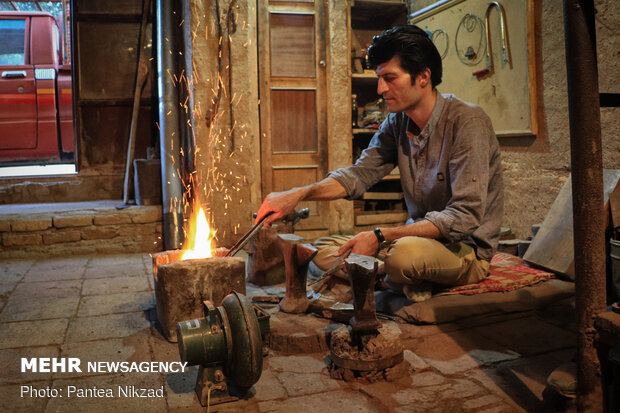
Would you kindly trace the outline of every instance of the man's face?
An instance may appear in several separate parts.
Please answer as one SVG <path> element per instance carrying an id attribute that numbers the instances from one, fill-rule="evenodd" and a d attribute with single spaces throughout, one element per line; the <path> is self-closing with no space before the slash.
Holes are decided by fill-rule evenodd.
<path id="1" fill-rule="evenodd" d="M 401 67 L 399 57 L 395 56 L 390 60 L 377 66 L 376 71 L 379 78 L 377 89 L 377 93 L 383 96 L 388 108 L 389 112 L 393 113 L 406 111 L 415 107 L 420 101 L 422 97 L 422 89 L 420 86 L 420 75 L 413 85 L 410 74 Z"/>

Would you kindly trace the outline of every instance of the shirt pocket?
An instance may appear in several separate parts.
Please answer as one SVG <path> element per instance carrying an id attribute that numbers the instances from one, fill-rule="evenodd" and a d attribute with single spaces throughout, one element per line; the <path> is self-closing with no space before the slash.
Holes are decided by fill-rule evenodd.
<path id="1" fill-rule="evenodd" d="M 425 194 L 426 203 L 430 210 L 440 211 L 445 208 L 451 196 L 451 192 L 449 182 L 449 175 L 444 171 L 434 169 L 432 170 L 428 170 L 428 174 L 426 178 L 426 186 L 427 190 Z"/>

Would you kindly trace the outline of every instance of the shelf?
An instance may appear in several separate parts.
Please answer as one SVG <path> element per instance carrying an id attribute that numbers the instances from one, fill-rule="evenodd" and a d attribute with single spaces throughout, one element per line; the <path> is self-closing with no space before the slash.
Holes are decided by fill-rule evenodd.
<path id="1" fill-rule="evenodd" d="M 386 181 L 396 180 L 400 180 L 400 172 L 398 166 L 397 166 L 389 174 L 382 178 L 383 181 L 388 180 Z"/>
<path id="2" fill-rule="evenodd" d="M 351 24 L 353 29 L 374 30 L 383 30 L 398 24 L 405 24 L 408 16 L 407 7 L 406 2 L 399 0 L 356 0 L 352 3 L 351 12 Z"/>
<path id="3" fill-rule="evenodd" d="M 353 135 L 362 134 L 373 134 L 377 132 L 378 130 L 379 129 L 371 128 L 353 128 L 352 131 Z"/>
<path id="4" fill-rule="evenodd" d="M 363 194 L 362 199 L 367 200 L 401 200 L 405 198 L 402 192 L 367 192 Z"/>
<path id="5" fill-rule="evenodd" d="M 369 72 L 359 73 L 352 73 L 351 76 L 354 79 L 375 79 L 375 81 L 378 77 L 374 71 L 367 71 Z"/>
<path id="6" fill-rule="evenodd" d="M 358 214 L 355 217 L 355 225 L 373 225 L 378 224 L 397 223 L 404 222 L 408 219 L 408 214 L 405 210 L 404 212 L 374 212 L 370 213 Z"/>
<path id="7" fill-rule="evenodd" d="M 369 88 L 376 89 L 378 80 L 376 73 L 351 73 L 351 79 L 352 83 L 358 87 Z"/>
<path id="8" fill-rule="evenodd" d="M 403 205 L 404 196 L 400 182 L 400 174 L 397 167 L 390 174 L 384 177 L 359 199 L 355 203 L 354 223 L 357 229 L 364 228 L 372 228 L 378 225 L 386 226 L 401 225 L 407 220 L 408 214 Z M 407 0 L 351 0 L 349 36 L 353 39 L 349 43 L 349 53 L 354 45 L 356 50 L 368 43 L 372 43 L 372 37 L 397 24 L 405 24 L 407 19 Z M 374 70 L 362 70 L 357 59 L 353 65 L 350 73 L 351 93 L 357 95 L 357 103 L 363 105 L 374 102 L 378 97 L 376 93 L 377 89 L 378 77 Z M 378 127 L 357 127 L 352 129 L 354 151 L 356 155 L 358 149 L 363 149 L 372 136 L 379 131 Z"/>

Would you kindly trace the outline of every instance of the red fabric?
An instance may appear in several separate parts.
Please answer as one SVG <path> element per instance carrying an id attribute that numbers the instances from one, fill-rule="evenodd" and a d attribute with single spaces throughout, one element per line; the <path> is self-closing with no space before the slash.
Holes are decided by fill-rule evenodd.
<path id="1" fill-rule="evenodd" d="M 486 279 L 478 283 L 455 287 L 442 292 L 441 294 L 458 294 L 471 295 L 488 292 L 506 292 L 533 285 L 556 277 L 552 273 L 536 269 L 525 265 L 520 258 L 506 253 L 498 252 L 493 257 L 491 261 L 490 274 Z"/>

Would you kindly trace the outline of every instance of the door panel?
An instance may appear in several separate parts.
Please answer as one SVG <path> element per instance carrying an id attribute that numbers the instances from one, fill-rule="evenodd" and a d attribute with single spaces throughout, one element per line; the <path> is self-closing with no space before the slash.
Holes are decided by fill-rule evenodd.
<path id="1" fill-rule="evenodd" d="M 290 188 L 290 183 L 294 182 L 296 186 L 300 186 L 312 184 L 321 178 L 317 175 L 318 165 L 307 165 L 309 166 L 289 167 L 274 167 L 273 172 L 273 181 L 274 191 L 282 191 Z M 317 211 L 319 206 L 319 202 L 313 201 L 301 202 L 297 207 L 299 209 L 304 208 L 308 208 L 312 211 Z"/>
<path id="2" fill-rule="evenodd" d="M 315 73 L 314 15 L 306 15 L 275 13 L 270 13 L 270 59 L 271 77 L 315 77 Z"/>
<path id="3" fill-rule="evenodd" d="M 289 1 L 285 3 L 272 0 L 259 0 L 259 71 L 261 103 L 261 160 L 263 197 L 271 192 L 284 190 L 313 183 L 325 177 L 327 170 L 327 151 L 325 63 L 324 5 L 324 1 Z M 299 230 L 322 230 L 328 227 L 328 202 L 308 202 L 297 208 L 310 207 L 310 217 L 296 225 Z"/>
<path id="4" fill-rule="evenodd" d="M 0 73 L 0 150 L 9 149 L 28 149 L 35 148 L 37 143 L 37 121 L 36 98 L 34 71 L 30 65 L 26 46 L 28 39 L 28 21 L 24 19 L 4 19 L 0 20 Z"/>
<path id="5" fill-rule="evenodd" d="M 315 90 L 275 90 L 271 89 L 272 115 L 271 120 L 272 142 L 272 153 L 293 152 L 316 152 L 318 148 L 317 134 L 316 95 Z"/>

